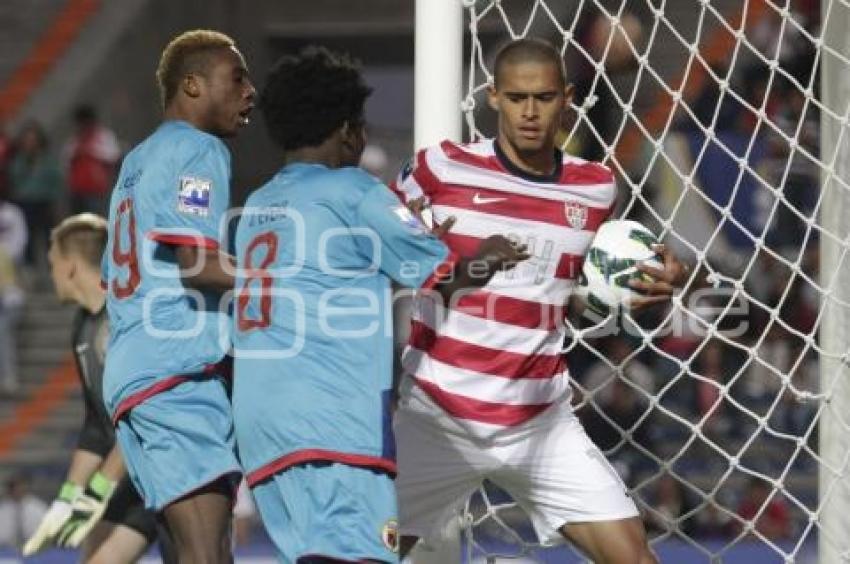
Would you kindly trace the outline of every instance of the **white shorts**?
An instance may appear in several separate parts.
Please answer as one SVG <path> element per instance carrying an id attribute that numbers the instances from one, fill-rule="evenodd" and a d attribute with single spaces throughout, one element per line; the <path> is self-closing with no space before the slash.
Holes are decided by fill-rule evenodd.
<path id="1" fill-rule="evenodd" d="M 436 540 L 448 520 L 459 512 L 469 497 L 486 478 L 508 492 L 529 517 L 542 544 L 551 545 L 563 542 L 559 529 L 567 523 L 616 520 L 638 516 L 638 511 L 619 475 L 588 437 L 577 418 L 569 411 L 555 417 L 539 416 L 530 429 L 516 429 L 517 440 L 481 442 L 446 429 L 432 410 L 402 402 L 395 415 L 394 428 L 397 444 L 398 472 L 396 483 L 399 506 L 400 530 L 402 535 Z"/>

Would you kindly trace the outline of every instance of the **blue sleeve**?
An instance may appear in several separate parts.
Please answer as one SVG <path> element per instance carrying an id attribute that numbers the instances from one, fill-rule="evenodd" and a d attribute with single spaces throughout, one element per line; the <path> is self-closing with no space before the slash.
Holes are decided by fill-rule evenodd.
<path id="1" fill-rule="evenodd" d="M 170 244 L 199 246 L 214 249 L 227 245 L 221 223 L 229 207 L 230 197 L 230 154 L 222 142 L 212 139 L 202 139 L 194 142 L 185 150 L 179 145 L 176 166 L 168 173 L 171 177 L 163 188 L 167 193 L 159 192 L 160 198 L 151 203 L 155 212 L 154 227 L 149 236 L 158 242 Z"/>
<path id="2" fill-rule="evenodd" d="M 399 200 L 386 186 L 377 184 L 366 190 L 357 210 L 358 225 L 369 229 L 370 237 L 357 237 L 359 247 L 378 269 L 401 285 L 409 287 L 429 287 L 453 270 L 455 258 L 446 245 L 432 234 Z"/>

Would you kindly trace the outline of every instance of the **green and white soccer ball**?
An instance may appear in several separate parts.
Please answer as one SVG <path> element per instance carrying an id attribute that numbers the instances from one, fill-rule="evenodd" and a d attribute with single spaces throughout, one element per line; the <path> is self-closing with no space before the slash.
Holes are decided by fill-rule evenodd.
<path id="1" fill-rule="evenodd" d="M 653 280 L 649 276 L 637 269 L 637 264 L 642 263 L 658 268 L 663 268 L 663 260 L 651 247 L 659 242 L 657 238 L 649 229 L 637 222 L 629 220 L 616 220 L 603 223 L 598 230 L 585 258 L 576 293 L 584 299 L 588 309 L 603 317 L 612 314 L 617 314 L 621 308 L 628 308 L 632 298 L 639 294 L 627 285 L 633 279 Z"/>

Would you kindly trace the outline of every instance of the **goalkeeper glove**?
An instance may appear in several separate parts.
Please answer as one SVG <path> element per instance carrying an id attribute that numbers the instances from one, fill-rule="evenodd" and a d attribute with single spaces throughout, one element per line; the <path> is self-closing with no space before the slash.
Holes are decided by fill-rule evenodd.
<path id="1" fill-rule="evenodd" d="M 24 546 L 22 552 L 24 556 L 29 556 L 41 550 L 53 542 L 56 536 L 71 517 L 73 513 L 72 505 L 82 494 L 82 487 L 67 480 L 62 486 L 57 497 L 53 502 L 41 521 L 36 531 L 28 540 Z"/>
<path id="2" fill-rule="evenodd" d="M 97 471 L 93 476 L 84 492 L 76 498 L 72 504 L 72 514 L 62 527 L 57 537 L 57 545 L 62 547 L 77 548 L 103 515 L 110 499 L 115 490 L 116 484 Z"/>

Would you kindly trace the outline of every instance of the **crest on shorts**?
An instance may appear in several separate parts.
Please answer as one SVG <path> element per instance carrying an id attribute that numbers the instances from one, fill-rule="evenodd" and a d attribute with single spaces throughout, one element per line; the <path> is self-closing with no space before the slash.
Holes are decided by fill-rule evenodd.
<path id="1" fill-rule="evenodd" d="M 588 215 L 588 207 L 576 201 L 566 201 L 564 204 L 564 210 L 566 219 L 569 225 L 573 228 L 579 230 L 583 229 L 587 223 Z"/>
<path id="2" fill-rule="evenodd" d="M 382 529 L 381 535 L 384 545 L 391 551 L 395 553 L 399 553 L 399 541 L 400 541 L 398 529 L 398 523 L 394 518 L 386 522 Z"/>
<path id="3" fill-rule="evenodd" d="M 208 215 L 210 203 L 211 181 L 203 178 L 185 176 L 180 178 L 178 198 L 178 212 L 205 217 Z"/>

